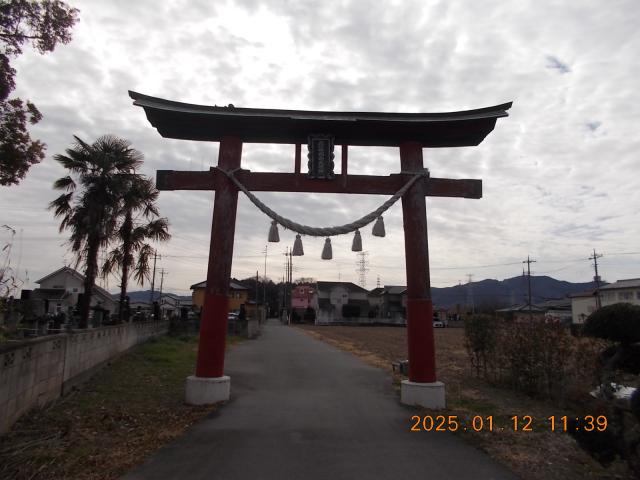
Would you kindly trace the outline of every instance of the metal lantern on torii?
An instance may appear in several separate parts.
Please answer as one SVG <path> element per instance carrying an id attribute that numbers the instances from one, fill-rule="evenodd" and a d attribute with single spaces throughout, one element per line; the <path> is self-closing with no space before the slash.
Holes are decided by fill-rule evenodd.
<path id="1" fill-rule="evenodd" d="M 220 142 L 217 166 L 207 171 L 186 171 L 158 170 L 156 183 L 159 190 L 215 190 L 215 195 L 205 298 L 202 312 L 196 372 L 186 380 L 186 400 L 192 404 L 204 404 L 229 399 L 230 379 L 224 375 L 224 358 L 228 308 L 228 293 L 231 270 L 238 192 L 241 187 L 245 193 L 264 191 L 391 195 L 401 192 L 405 245 L 407 289 L 407 323 L 409 378 L 401 383 L 401 401 L 437 409 L 445 406 L 444 386 L 436 377 L 430 285 L 425 196 L 477 198 L 482 196 L 482 180 L 431 178 L 423 165 L 423 148 L 476 146 L 493 130 L 498 118 L 507 116 L 511 103 L 480 109 L 446 113 L 389 113 L 280 110 L 192 105 L 129 92 L 134 104 L 143 108 L 150 122 L 164 138 Z M 294 173 L 253 172 L 241 169 L 242 143 L 275 143 L 295 145 Z M 349 145 L 399 147 L 401 172 L 385 176 L 351 175 L 347 174 Z M 309 173 L 301 173 L 301 144 L 309 145 Z M 333 174 L 334 145 L 341 145 L 341 173 Z"/>

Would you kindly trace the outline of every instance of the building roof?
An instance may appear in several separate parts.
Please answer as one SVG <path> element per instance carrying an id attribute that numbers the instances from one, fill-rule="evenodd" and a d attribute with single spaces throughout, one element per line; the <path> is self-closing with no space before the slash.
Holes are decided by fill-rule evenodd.
<path id="1" fill-rule="evenodd" d="M 371 296 L 379 296 L 383 294 L 385 289 L 383 288 L 385 287 L 378 287 L 371 290 L 368 295 Z"/>
<path id="2" fill-rule="evenodd" d="M 351 282 L 339 282 L 323 281 L 319 281 L 316 283 L 318 291 L 323 290 L 332 290 L 333 288 L 340 287 L 347 289 L 349 292 L 358 293 L 363 293 L 368 294 L 369 292 L 365 289 Z"/>
<path id="3" fill-rule="evenodd" d="M 230 289 L 233 290 L 247 290 L 249 289 L 237 281 L 231 278 L 230 283 Z M 201 282 L 194 284 L 190 286 L 190 289 L 193 290 L 197 288 L 206 288 L 206 280 Z"/>
<path id="4" fill-rule="evenodd" d="M 396 286 L 388 285 L 390 286 L 385 285 L 384 287 L 385 293 L 393 295 L 400 295 L 404 293 L 408 287 L 404 286 Z"/>
<path id="5" fill-rule="evenodd" d="M 612 290 L 632 288 L 640 288 L 640 278 L 635 278 L 631 279 L 625 279 L 619 280 L 611 284 L 601 287 L 600 290 Z"/>
<path id="6" fill-rule="evenodd" d="M 561 299 L 549 299 L 536 305 L 542 308 L 546 308 L 548 310 L 571 310 L 571 302 L 569 298 L 563 298 Z"/>
<path id="7" fill-rule="evenodd" d="M 502 312 L 506 313 L 511 312 L 529 312 L 530 309 L 528 304 L 522 304 L 520 305 L 516 305 L 501 309 L 496 310 L 496 312 Z M 534 313 L 544 313 L 547 309 L 547 308 L 532 304 L 531 307 L 531 311 Z"/>
<path id="8" fill-rule="evenodd" d="M 593 297 L 597 294 L 597 290 L 595 289 L 592 289 L 572 294 L 567 295 L 570 299 L 573 298 L 584 298 Z"/>
<path id="9" fill-rule="evenodd" d="M 163 99 L 129 91 L 129 96 L 134 100 L 133 104 L 143 108 L 150 123 L 163 137 L 170 138 L 206 141 L 219 141 L 226 136 L 236 136 L 246 143 L 269 143 L 306 144 L 309 134 L 321 132 L 334 135 L 336 145 L 397 146 L 406 141 L 418 141 L 425 147 L 446 147 L 478 145 L 494 128 L 498 118 L 508 116 L 507 110 L 513 106 L 511 102 L 495 106 L 472 110 L 440 113 L 337 112 L 244 108 L 195 105 Z"/>
<path id="10" fill-rule="evenodd" d="M 41 284 L 50 278 L 59 274 L 60 273 L 66 273 L 77 278 L 82 281 L 86 278 L 80 273 L 74 269 L 67 266 L 63 266 L 57 270 L 34 282 L 37 284 Z"/>

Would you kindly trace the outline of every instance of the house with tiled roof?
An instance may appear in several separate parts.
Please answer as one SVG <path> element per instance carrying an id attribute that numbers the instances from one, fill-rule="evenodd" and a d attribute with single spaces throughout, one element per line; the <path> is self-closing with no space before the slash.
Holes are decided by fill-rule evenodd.
<path id="1" fill-rule="evenodd" d="M 369 292 L 367 296 L 370 306 L 370 311 L 369 316 L 378 319 L 382 318 L 383 299 L 383 295 L 385 290 L 384 287 L 376 287 Z"/>
<path id="2" fill-rule="evenodd" d="M 34 282 L 40 286 L 29 294 L 35 315 L 42 315 L 62 313 L 69 315 L 72 309 L 77 305 L 79 297 L 84 293 L 84 275 L 69 267 L 65 266 Z M 113 299 L 111 294 L 101 287 L 94 285 L 91 301 L 91 307 L 98 307 L 111 313 L 115 313 L 117 304 Z"/>
<path id="3" fill-rule="evenodd" d="M 248 304 L 248 288 L 237 280 L 232 278 L 229 284 L 229 311 L 232 312 L 239 311 L 241 305 Z M 206 280 L 189 286 L 192 291 L 192 306 L 195 310 L 200 311 L 204 304 L 204 300 L 206 284 Z"/>
<path id="4" fill-rule="evenodd" d="M 395 322 L 398 321 L 406 322 L 406 312 L 407 286 L 390 285 L 385 285 L 382 294 L 382 304 L 381 317 L 386 320 Z"/>

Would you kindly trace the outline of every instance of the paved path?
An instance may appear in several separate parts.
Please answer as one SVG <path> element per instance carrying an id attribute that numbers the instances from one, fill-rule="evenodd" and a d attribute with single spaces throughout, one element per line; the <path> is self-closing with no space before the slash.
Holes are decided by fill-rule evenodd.
<path id="1" fill-rule="evenodd" d="M 126 480 L 155 479 L 259 480 L 264 479 L 362 480 L 449 479 L 516 479 L 513 475 L 479 451 L 450 434 L 438 432 L 409 432 L 410 418 L 417 411 L 399 404 L 399 396 L 392 388 L 389 374 L 365 364 L 353 356 L 312 338 L 294 328 L 282 326 L 272 319 L 259 339 L 245 342 L 234 347 L 227 356 L 226 371 L 231 377 L 231 401 L 216 413 L 194 426 L 181 438 L 159 451 L 146 463 L 125 476 Z"/>

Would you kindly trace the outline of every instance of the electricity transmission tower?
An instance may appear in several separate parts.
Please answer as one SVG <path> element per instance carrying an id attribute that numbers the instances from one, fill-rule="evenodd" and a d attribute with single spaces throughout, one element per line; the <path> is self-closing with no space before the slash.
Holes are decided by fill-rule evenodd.
<path id="1" fill-rule="evenodd" d="M 357 254 L 358 258 L 359 257 L 356 263 L 357 268 L 356 271 L 358 274 L 359 281 L 358 282 L 361 287 L 366 288 L 366 274 L 369 270 L 368 265 L 369 267 L 369 262 L 368 257 L 369 253 L 366 251 L 362 251 Z"/>

